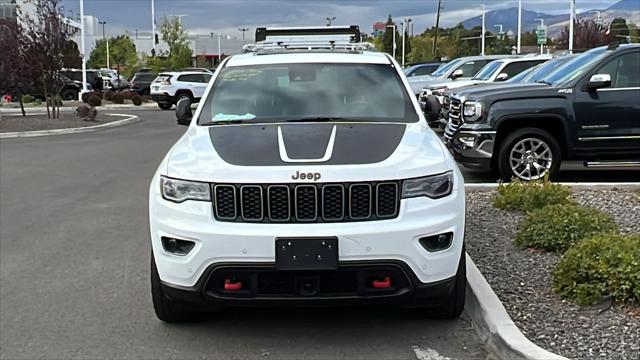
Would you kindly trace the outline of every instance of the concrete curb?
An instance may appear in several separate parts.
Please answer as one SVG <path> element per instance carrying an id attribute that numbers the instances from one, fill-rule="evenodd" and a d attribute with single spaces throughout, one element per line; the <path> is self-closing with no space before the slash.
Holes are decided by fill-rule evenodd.
<path id="1" fill-rule="evenodd" d="M 118 127 L 137 122 L 142 120 L 138 116 L 125 114 L 105 114 L 111 116 L 116 116 L 125 117 L 125 119 L 98 125 L 85 127 L 44 130 L 34 131 L 14 132 L 0 133 L 0 139 L 12 138 L 33 137 L 56 135 L 70 134 L 87 133 L 94 132 L 106 129 Z"/>
<path id="2" fill-rule="evenodd" d="M 474 328 L 480 339 L 491 353 L 501 359 L 510 360 L 568 360 L 566 358 L 548 351 L 536 345 L 524 336 L 509 316 L 499 299 L 468 254 L 466 254 L 467 278 L 467 289 L 465 310 L 474 323 Z"/>
<path id="3" fill-rule="evenodd" d="M 129 104 L 111 104 L 104 106 L 97 106 L 96 109 L 99 110 L 140 110 L 159 109 L 156 103 L 144 103 L 143 105 L 137 106 Z M 0 108 L 0 114 L 8 115 L 21 114 L 21 108 Z M 39 113 L 46 112 L 46 107 L 28 107 L 24 109 L 26 110 L 28 116 L 30 111 L 36 111 Z M 78 107 L 72 106 L 64 106 L 59 108 L 61 112 L 73 112 Z"/>
<path id="4" fill-rule="evenodd" d="M 575 190 L 595 190 L 600 189 L 609 190 L 614 188 L 621 189 L 640 189 L 640 182 L 592 182 L 578 183 L 572 182 L 570 183 L 559 183 L 568 186 Z M 499 183 L 465 183 L 465 190 L 471 192 L 488 191 L 497 189 Z"/>

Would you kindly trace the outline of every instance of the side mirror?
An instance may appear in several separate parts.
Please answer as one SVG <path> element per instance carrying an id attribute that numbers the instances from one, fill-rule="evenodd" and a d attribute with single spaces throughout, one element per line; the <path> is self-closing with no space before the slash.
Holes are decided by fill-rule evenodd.
<path id="1" fill-rule="evenodd" d="M 456 79 L 462 77 L 463 77 L 464 74 L 462 69 L 456 69 L 450 76 L 450 78 L 455 80 Z"/>
<path id="2" fill-rule="evenodd" d="M 177 123 L 181 125 L 188 125 L 191 121 L 193 116 L 191 108 L 191 102 L 189 98 L 180 99 L 176 105 L 176 115 Z"/>
<path id="3" fill-rule="evenodd" d="M 501 73 L 496 77 L 495 81 L 498 82 L 504 81 L 508 79 L 509 77 L 510 76 L 506 73 Z"/>
<path id="4" fill-rule="evenodd" d="M 591 90 L 595 90 L 601 88 L 606 88 L 611 86 L 611 76 L 608 74 L 595 74 L 593 75 L 592 75 L 589 81 L 586 86 L 587 86 L 587 89 Z"/>

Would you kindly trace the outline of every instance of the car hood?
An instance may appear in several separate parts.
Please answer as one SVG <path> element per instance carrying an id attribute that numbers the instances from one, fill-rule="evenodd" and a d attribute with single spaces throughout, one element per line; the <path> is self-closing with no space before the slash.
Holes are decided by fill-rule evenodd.
<path id="1" fill-rule="evenodd" d="M 274 183 L 291 182 L 294 173 L 321 172 L 323 182 L 382 180 L 391 180 L 416 177 L 444 172 L 450 169 L 452 161 L 445 161 L 450 157 L 436 135 L 422 121 L 413 124 L 390 123 L 320 123 L 236 124 L 209 126 L 191 126 L 174 146 L 167 159 L 167 176 L 178 178 L 211 182 L 255 183 Z"/>
<path id="2" fill-rule="evenodd" d="M 434 84 L 429 87 L 432 89 L 436 89 L 440 88 L 453 89 L 480 84 L 484 84 L 488 81 L 469 79 L 465 80 L 451 81 L 450 82 Z"/>
<path id="3" fill-rule="evenodd" d="M 508 97 L 508 94 L 513 93 L 517 93 L 551 87 L 548 85 L 537 83 L 515 83 L 495 85 L 495 83 L 488 83 L 476 86 L 470 86 L 458 89 L 451 89 L 448 93 L 459 98 L 463 96 L 468 99 L 470 98 L 474 99 L 482 97 L 503 96 Z M 491 86 L 484 86 L 489 85 Z"/>

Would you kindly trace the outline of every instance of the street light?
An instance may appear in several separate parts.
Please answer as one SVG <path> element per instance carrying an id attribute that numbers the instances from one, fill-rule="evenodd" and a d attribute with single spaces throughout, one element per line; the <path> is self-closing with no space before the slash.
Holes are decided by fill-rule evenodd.
<path id="1" fill-rule="evenodd" d="M 156 53 L 156 41 L 155 24 L 156 26 L 155 17 L 155 4 L 154 0 L 151 0 L 151 5 L 152 25 L 152 50 L 154 57 Z"/>
<path id="2" fill-rule="evenodd" d="M 396 54 L 396 25 L 394 24 L 391 25 L 387 25 L 386 27 L 388 28 L 392 28 L 393 30 L 393 46 L 392 44 L 393 50 L 393 56 L 395 60 Z"/>
<path id="3" fill-rule="evenodd" d="M 521 44 L 522 20 L 522 0 L 519 0 L 518 5 L 518 22 L 517 29 L 518 32 L 517 37 L 517 54 L 519 54 L 521 50 Z"/>
<path id="4" fill-rule="evenodd" d="M 485 57 L 485 35 L 486 29 L 485 22 L 486 8 L 484 4 L 479 4 L 475 6 L 478 6 L 482 8 L 482 22 L 481 47 L 481 51 L 480 55 Z"/>
<path id="5" fill-rule="evenodd" d="M 540 28 L 544 29 L 544 19 L 540 18 L 536 18 L 538 19 L 534 19 L 534 21 L 540 21 Z M 540 54 L 542 55 L 544 52 L 544 44 L 540 44 Z"/>
<path id="6" fill-rule="evenodd" d="M 570 54 L 573 54 L 573 47 L 574 27 L 575 7 L 575 0 L 570 0 L 570 14 L 569 35 L 569 46 L 568 44 Z"/>
<path id="7" fill-rule="evenodd" d="M 503 33 L 503 25 L 501 24 L 497 24 L 493 26 L 495 27 L 499 27 L 499 32 L 498 30 L 497 38 L 498 40 L 502 40 L 501 37 Z"/>
<path id="8" fill-rule="evenodd" d="M 86 64 L 85 41 L 85 30 L 84 7 L 84 0 L 80 0 L 80 13 L 81 20 L 80 18 L 81 28 L 81 39 L 82 73 L 82 90 L 79 95 L 79 99 L 77 100 L 82 100 L 82 93 L 85 93 L 87 90 L 87 83 Z"/>
<path id="9" fill-rule="evenodd" d="M 251 29 L 247 28 L 240 28 L 237 30 L 242 32 L 242 39 L 244 42 L 245 38 L 245 32 L 249 31 Z"/>
<path id="10" fill-rule="evenodd" d="M 333 21 L 337 18 L 334 16 L 332 17 L 326 17 L 327 22 L 327 26 L 331 26 Z"/>
<path id="11" fill-rule="evenodd" d="M 110 68 L 110 59 L 109 46 L 109 42 L 106 38 L 105 31 L 105 27 L 106 21 L 99 21 L 100 22 L 98 23 L 102 25 L 103 35 L 103 41 L 105 41 L 106 45 L 106 67 L 109 68 Z"/>

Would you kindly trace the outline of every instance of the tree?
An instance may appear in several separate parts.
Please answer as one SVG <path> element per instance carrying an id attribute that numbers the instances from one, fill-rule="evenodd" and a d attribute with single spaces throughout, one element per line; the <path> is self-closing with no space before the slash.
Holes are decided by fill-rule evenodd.
<path id="1" fill-rule="evenodd" d="M 26 24 L 23 45 L 30 54 L 28 60 L 38 64 L 40 68 L 40 79 L 46 101 L 47 114 L 49 118 L 58 118 L 60 102 L 58 95 L 64 83 L 62 79 L 58 74 L 63 67 L 64 51 L 67 41 L 75 30 L 65 22 L 63 15 L 62 0 L 27 0 L 35 10 L 33 19 L 29 15 L 21 14 L 22 23 Z M 49 110 L 51 104 L 53 112 Z"/>
<path id="2" fill-rule="evenodd" d="M 63 58 L 62 60 L 64 68 L 80 68 L 82 65 L 82 58 L 78 49 L 77 43 L 72 40 L 68 39 L 66 40 L 63 50 Z"/>
<path id="3" fill-rule="evenodd" d="M 614 19 L 613 19 L 609 26 L 609 31 L 615 35 L 620 41 L 622 37 L 626 37 L 630 35 L 630 30 L 625 19 L 623 18 L 616 18 Z"/>
<path id="4" fill-rule="evenodd" d="M 27 88 L 33 83 L 38 73 L 38 67 L 34 67 L 35 62 L 30 60 L 28 56 L 27 48 L 23 46 L 24 40 L 24 36 L 23 29 L 16 20 L 8 19 L 0 19 L 0 44 L 2 44 L 2 50 L 0 58 L 0 95 L 4 92 L 10 93 L 14 97 L 18 97 L 21 109 L 22 115 L 26 116 L 22 100 L 22 95 Z"/>
<path id="5" fill-rule="evenodd" d="M 192 62 L 192 51 L 189 46 L 186 32 L 180 22 L 178 17 L 175 17 L 170 20 L 165 16 L 162 23 L 160 26 L 160 32 L 164 41 L 166 42 L 169 48 L 169 52 L 167 58 L 167 65 L 172 69 L 178 69 L 190 66 Z"/>
<path id="6" fill-rule="evenodd" d="M 382 36 L 382 51 L 392 55 L 394 54 L 393 41 L 394 43 L 394 35 L 396 40 L 396 49 L 398 45 L 397 40 L 399 38 L 395 27 L 391 27 L 395 25 L 392 19 L 391 15 L 389 15 L 386 24 L 385 30 Z"/>
<path id="7" fill-rule="evenodd" d="M 600 26 L 592 19 L 585 20 L 577 20 L 574 24 L 574 44 L 573 48 L 576 50 L 587 50 L 596 47 L 609 44 L 616 41 L 616 36 L 605 28 Z M 565 26 L 557 40 L 557 49 L 568 49 L 569 28 Z"/>

